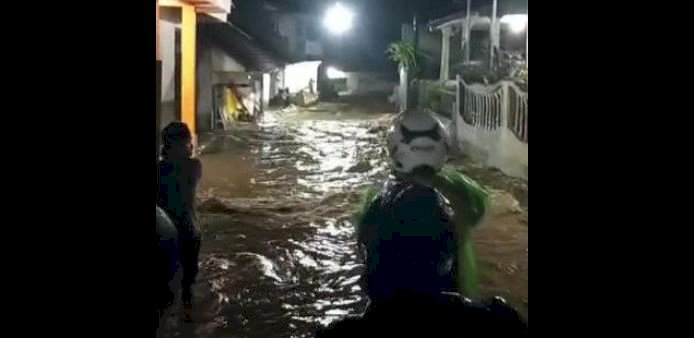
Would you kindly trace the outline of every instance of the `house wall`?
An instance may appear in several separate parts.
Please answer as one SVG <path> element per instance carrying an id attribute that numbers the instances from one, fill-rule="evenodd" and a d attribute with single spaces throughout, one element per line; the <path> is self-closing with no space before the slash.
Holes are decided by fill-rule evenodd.
<path id="1" fill-rule="evenodd" d="M 346 72 L 347 80 L 347 91 L 352 95 L 375 94 L 382 94 L 386 95 L 392 93 L 393 87 L 397 85 L 397 83 L 387 76 L 381 74 L 370 72 Z"/>
<path id="2" fill-rule="evenodd" d="M 276 32 L 282 39 L 288 55 L 294 60 L 313 60 L 321 57 L 323 53 L 322 42 L 321 44 L 319 30 L 321 26 L 316 17 L 311 15 L 290 13 L 292 14 L 278 14 L 274 16 L 277 23 L 273 26 L 277 29 Z"/>
<path id="3" fill-rule="evenodd" d="M 212 50 L 209 48 L 200 48 L 197 58 L 197 122 L 198 130 L 202 132 L 207 132 L 212 130 L 213 91 L 212 90 L 214 82 L 214 75 L 212 57 Z"/>
<path id="4" fill-rule="evenodd" d="M 210 4 L 211 5 L 222 10 L 222 11 L 211 13 L 207 13 L 207 15 L 219 21 L 223 22 L 227 21 L 227 16 L 229 12 L 232 8 L 232 0 L 209 0 Z"/>
<path id="5" fill-rule="evenodd" d="M 215 47 L 207 47 L 210 53 L 212 70 L 215 72 L 242 72 L 247 70 L 242 64 L 232 57 L 231 57 L 221 50 Z"/>
<path id="6" fill-rule="evenodd" d="M 482 164 L 499 169 L 508 175 L 528 180 L 528 144 L 518 140 L 512 132 L 506 128 L 499 128 L 495 130 L 488 130 L 470 125 L 465 122 L 460 115 L 457 115 L 457 125 L 456 132 L 459 149 L 464 153 Z"/>
<path id="7" fill-rule="evenodd" d="M 307 61 L 288 65 L 285 67 L 284 74 L 284 86 L 289 89 L 290 94 L 294 94 L 308 87 L 310 79 L 313 79 L 315 85 L 317 83 L 318 75 L 318 68 L 322 61 Z"/>
<path id="8" fill-rule="evenodd" d="M 297 22 L 296 18 L 290 15 L 276 15 L 277 21 L 276 26 L 278 34 L 284 42 L 284 47 L 287 51 L 289 55 L 294 56 L 297 54 L 298 44 L 299 40 L 297 34 Z"/>
<path id="9" fill-rule="evenodd" d="M 161 122 L 160 127 L 162 128 L 171 122 L 175 120 L 176 114 L 176 104 L 175 99 L 176 95 L 175 62 L 175 32 L 177 27 L 180 27 L 180 20 L 173 15 L 170 10 L 162 9 L 161 12 L 162 13 L 159 27 L 160 31 L 160 49 L 162 61 L 161 109 Z"/>
<path id="10" fill-rule="evenodd" d="M 242 85 L 250 84 L 250 78 L 251 74 L 247 72 L 243 71 L 237 72 L 214 72 L 214 84 L 232 83 Z"/>
<path id="11" fill-rule="evenodd" d="M 233 12 L 231 21 L 235 23 L 264 44 L 286 59 L 297 62 L 311 60 L 319 60 L 325 52 L 325 42 L 322 36 L 323 27 L 320 21 L 323 18 L 319 15 L 296 13 L 284 13 L 280 11 L 267 9 L 263 1 L 238 1 L 235 5 L 237 10 Z"/>

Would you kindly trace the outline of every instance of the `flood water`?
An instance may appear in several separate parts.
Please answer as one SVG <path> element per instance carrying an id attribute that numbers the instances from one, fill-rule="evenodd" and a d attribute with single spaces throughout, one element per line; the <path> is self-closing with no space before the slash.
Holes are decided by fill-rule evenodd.
<path id="1" fill-rule="evenodd" d="M 387 174 L 387 156 L 384 144 L 392 108 L 382 105 L 323 105 L 308 111 L 267 112 L 260 123 L 239 125 L 231 131 L 203 142 L 203 179 L 199 189 L 198 206 L 203 236 L 200 272 L 195 289 L 194 324 L 184 324 L 175 310 L 166 320 L 158 334 L 163 337 L 311 337 L 316 329 L 348 314 L 361 313 L 366 305 L 365 295 L 358 282 L 363 268 L 357 256 L 351 213 L 364 187 L 382 182 Z M 490 188 L 492 204 L 488 219 L 475 234 L 483 296 L 503 295 L 527 320 L 528 304 L 528 251 L 527 182 L 522 184 L 525 196 L 522 205 L 512 196 L 504 178 L 485 168 L 469 167 L 464 171 Z"/>
<path id="2" fill-rule="evenodd" d="M 310 337 L 318 326 L 327 324 L 348 314 L 360 313 L 366 305 L 365 296 L 357 282 L 363 268 L 356 255 L 351 212 L 363 187 L 385 179 L 387 166 L 383 135 L 389 120 L 385 110 L 365 112 L 338 105 L 324 105 L 311 111 L 267 112 L 260 123 L 241 125 L 207 145 L 201 158 L 203 165 L 203 178 L 199 193 L 199 207 L 203 237 L 200 273 L 196 287 L 195 324 L 180 324 L 174 313 L 161 332 L 165 336 L 232 337 Z"/>

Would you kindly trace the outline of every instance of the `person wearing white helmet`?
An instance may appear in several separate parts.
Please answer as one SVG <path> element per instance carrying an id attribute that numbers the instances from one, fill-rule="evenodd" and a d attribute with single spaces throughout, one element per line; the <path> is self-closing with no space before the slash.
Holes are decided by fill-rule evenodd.
<path id="1" fill-rule="evenodd" d="M 474 255 L 471 244 L 470 229 L 480 223 L 486 209 L 488 197 L 484 189 L 459 172 L 444 169 L 449 147 L 448 135 L 443 124 L 427 112 L 411 111 L 398 115 L 388 137 L 388 148 L 391 159 L 393 174 L 380 190 L 368 189 L 354 220 L 364 268 L 359 284 L 368 296 L 368 305 L 362 314 L 348 316 L 316 331 L 316 338 L 372 336 L 471 337 L 528 337 L 528 327 L 517 311 L 500 298 L 495 298 L 490 302 L 473 301 L 461 295 L 477 299 L 477 282 Z M 461 287 L 457 285 L 457 275 L 463 276 Z"/>
<path id="2" fill-rule="evenodd" d="M 444 125 L 427 111 L 419 110 L 410 110 L 399 114 L 389 132 L 387 142 L 392 168 L 396 173 L 408 175 L 431 170 L 438 172 L 445 164 L 450 146 L 449 141 L 449 135 Z"/>
<path id="3" fill-rule="evenodd" d="M 421 185 L 433 188 L 442 195 L 453 211 L 451 231 L 456 239 L 456 254 L 449 283 L 451 291 L 464 291 L 467 297 L 476 297 L 478 292 L 478 281 L 475 254 L 472 244 L 471 230 L 481 222 L 488 207 L 488 194 L 485 189 L 468 177 L 455 170 L 443 169 L 451 147 L 449 133 L 445 125 L 430 112 L 425 110 L 411 109 L 397 115 L 388 136 L 387 145 L 391 163 L 392 174 L 379 194 L 375 189 L 367 189 L 361 209 L 356 215 L 357 234 L 360 244 L 364 247 L 378 238 L 379 219 L 383 218 L 377 215 L 388 209 L 378 205 L 388 195 L 402 189 L 403 185 Z"/>

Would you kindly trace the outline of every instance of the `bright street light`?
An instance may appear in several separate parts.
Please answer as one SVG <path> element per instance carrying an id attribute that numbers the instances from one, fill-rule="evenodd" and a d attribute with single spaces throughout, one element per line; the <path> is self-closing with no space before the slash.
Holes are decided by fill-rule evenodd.
<path id="1" fill-rule="evenodd" d="M 342 34 L 346 32 L 352 28 L 352 23 L 354 16 L 353 12 L 348 8 L 339 3 L 335 3 L 332 7 L 328 9 L 325 15 L 323 23 L 326 28 L 331 32 L 338 35 Z"/>
<path id="2" fill-rule="evenodd" d="M 507 24 L 510 30 L 514 33 L 520 33 L 526 28 L 528 21 L 528 15 L 524 14 L 511 14 L 505 15 L 500 20 L 502 24 Z"/>

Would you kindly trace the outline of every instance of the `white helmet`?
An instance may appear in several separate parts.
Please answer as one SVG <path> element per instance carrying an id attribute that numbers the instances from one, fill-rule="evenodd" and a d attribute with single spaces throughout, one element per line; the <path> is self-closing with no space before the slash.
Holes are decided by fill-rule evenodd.
<path id="1" fill-rule="evenodd" d="M 409 173 L 415 168 L 422 166 L 427 166 L 439 171 L 446 162 L 449 145 L 449 136 L 446 127 L 427 110 L 409 110 L 399 114 L 389 132 L 387 143 L 392 167 L 396 172 Z"/>

